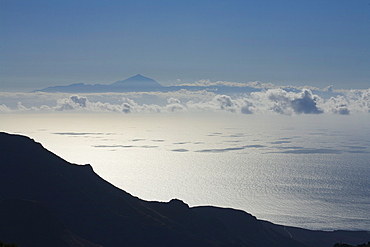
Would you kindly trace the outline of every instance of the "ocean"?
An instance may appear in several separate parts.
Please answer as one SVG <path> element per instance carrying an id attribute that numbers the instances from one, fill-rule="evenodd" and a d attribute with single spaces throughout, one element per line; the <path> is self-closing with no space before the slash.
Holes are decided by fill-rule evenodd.
<path id="1" fill-rule="evenodd" d="M 91 164 L 97 174 L 109 182 L 133 195 L 146 200 L 167 201 L 173 198 L 181 199 L 190 206 L 209 205 L 241 209 L 261 219 L 270 221 L 274 223 L 317 230 L 370 230 L 370 114 L 345 116 L 333 115 L 301 115 L 293 116 L 271 115 L 247 115 L 227 113 L 188 114 L 184 113 L 160 114 L 87 114 L 46 113 L 42 114 L 0 114 L 0 131 L 26 135 L 41 143 L 46 148 L 69 162 L 79 164 Z"/>

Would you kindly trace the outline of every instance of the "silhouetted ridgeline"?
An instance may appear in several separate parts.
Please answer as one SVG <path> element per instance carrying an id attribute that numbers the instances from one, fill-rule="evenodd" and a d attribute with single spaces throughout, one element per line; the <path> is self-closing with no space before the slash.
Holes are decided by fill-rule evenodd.
<path id="1" fill-rule="evenodd" d="M 336 244 L 332 247 L 370 247 L 370 243 L 369 241 L 366 245 L 366 243 L 357 245 L 356 246 L 347 244 L 339 243 Z"/>
<path id="2" fill-rule="evenodd" d="M 148 91 L 155 91 L 162 90 L 163 86 L 154 80 L 150 78 L 138 74 L 135 76 L 133 76 L 124 80 L 113 83 L 108 85 L 100 84 L 93 84 L 95 85 L 88 84 L 78 83 L 66 86 L 60 86 L 48 87 L 43 89 L 37 90 L 32 91 L 34 92 L 54 92 L 77 93 L 85 93 L 108 92 L 125 92 Z"/>
<path id="3" fill-rule="evenodd" d="M 27 137 L 0 133 L 0 241 L 7 243 L 16 243 L 19 247 L 66 246 L 103 246 L 107 247 L 124 246 L 263 246 L 281 247 L 286 246 L 301 246 L 330 247 L 337 243 L 361 244 L 370 240 L 370 234 L 363 232 L 337 231 L 333 232 L 313 231 L 291 227 L 286 227 L 259 220 L 247 213 L 239 210 L 220 208 L 208 206 L 191 208 L 182 201 L 175 199 L 166 203 L 145 201 L 115 187 L 95 174 L 91 166 L 71 164 L 45 149 L 38 143 Z"/>
<path id="4" fill-rule="evenodd" d="M 69 93 L 94 93 L 113 92 L 117 93 L 128 92 L 152 92 L 157 91 L 164 92 L 177 91 L 183 89 L 191 91 L 201 91 L 206 89 L 210 91 L 216 91 L 221 94 L 226 93 L 231 93 L 240 92 L 241 88 L 233 86 L 224 86 L 220 85 L 214 86 L 198 86 L 194 85 L 190 86 L 189 85 L 175 86 L 163 86 L 159 83 L 153 79 L 138 74 L 129 78 L 110 84 L 91 84 L 77 83 L 65 86 L 55 86 L 49 87 L 42 89 L 32 91 L 35 92 L 43 92 L 54 93 L 58 92 Z M 243 93 L 261 90 L 255 88 L 245 86 L 247 87 L 243 87 Z"/>

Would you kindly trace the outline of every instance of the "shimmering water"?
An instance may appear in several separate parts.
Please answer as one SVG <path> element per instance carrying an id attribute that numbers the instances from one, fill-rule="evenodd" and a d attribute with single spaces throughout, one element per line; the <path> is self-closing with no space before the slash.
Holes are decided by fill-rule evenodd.
<path id="1" fill-rule="evenodd" d="M 348 116 L 268 116 L 225 114 L 188 115 L 174 114 L 127 115 L 113 114 L 68 114 L 25 114 L 21 115 L 3 114 L 0 118 L 0 130 L 12 133 L 20 133 L 31 137 L 53 152 L 70 162 L 81 164 L 90 163 L 96 172 L 105 179 L 128 192 L 143 199 L 165 201 L 175 198 L 181 199 L 191 206 L 202 205 L 212 205 L 242 209 L 260 218 L 276 223 L 313 229 L 326 229 L 370 230 L 370 115 Z"/>

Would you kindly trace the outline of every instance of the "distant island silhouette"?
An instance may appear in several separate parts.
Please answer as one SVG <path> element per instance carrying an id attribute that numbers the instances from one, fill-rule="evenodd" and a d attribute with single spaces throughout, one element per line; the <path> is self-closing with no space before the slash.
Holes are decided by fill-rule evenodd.
<path id="1" fill-rule="evenodd" d="M 145 76 L 138 74 L 129 78 L 110 84 L 90 84 L 78 83 L 65 86 L 55 86 L 49 87 L 42 89 L 38 89 L 31 92 L 41 92 L 56 93 L 60 92 L 65 93 L 99 93 L 110 92 L 114 93 L 137 92 L 156 92 L 154 91 L 166 92 L 177 91 L 183 89 L 191 91 L 200 91 L 204 90 L 211 91 L 216 91 L 219 93 L 241 93 L 241 88 L 236 86 L 212 85 L 207 85 L 202 86 L 198 85 L 183 85 L 163 86 L 155 80 Z M 261 91 L 261 89 L 245 86 L 242 89 L 244 93 L 257 91 Z"/>
<path id="2" fill-rule="evenodd" d="M 124 80 L 118 81 L 114 83 L 106 85 L 102 84 L 93 84 L 95 85 L 80 83 L 73 84 L 66 86 L 57 86 L 49 87 L 42 89 L 32 91 L 34 92 L 55 92 L 78 93 L 83 93 L 106 92 L 125 92 L 148 91 L 157 91 L 163 89 L 163 86 L 154 80 L 150 78 L 138 74 Z"/>
<path id="3" fill-rule="evenodd" d="M 203 91 L 214 92 L 218 94 L 232 95 L 233 94 L 248 94 L 254 92 L 260 92 L 268 88 L 263 88 L 261 83 L 257 82 L 252 86 L 251 84 L 226 82 L 205 84 L 199 83 L 178 84 L 178 85 L 163 86 L 154 79 L 138 74 L 137 75 L 109 84 L 89 84 L 79 83 L 63 86 L 52 86 L 41 89 L 33 90 L 32 93 L 36 92 L 57 93 L 118 93 L 141 92 L 174 92 L 182 90 L 197 92 L 195 91 Z M 313 106 L 309 107 L 309 101 L 307 100 L 307 92 L 302 90 L 302 88 L 289 86 L 284 88 L 285 91 L 299 93 L 303 92 L 306 94 L 304 100 L 308 101 L 306 107 L 302 108 L 299 107 L 301 102 L 299 101 L 292 102 L 298 113 L 322 113 Z M 312 93 L 319 95 L 326 98 L 333 97 L 338 94 L 332 91 L 332 87 L 323 90 L 315 89 L 311 89 Z M 250 113 L 245 109 L 245 113 Z M 342 114 L 346 114 L 345 110 Z"/>
<path id="4" fill-rule="evenodd" d="M 49 246 L 60 247 L 84 246 L 88 247 L 143 246 L 241 246 L 258 247 L 262 246 L 287 247 L 330 247 L 337 243 L 360 244 L 369 241 L 370 235 L 364 231 L 314 231 L 293 227 L 277 225 L 267 221 L 259 220 L 244 211 L 210 206 L 190 207 L 183 201 L 176 199 L 166 202 L 144 201 L 110 184 L 95 173 L 90 165 L 78 165 L 69 163 L 46 149 L 41 145 L 28 137 L 0 132 L 0 241 L 6 243 L 14 243 L 18 246 L 37 247 Z"/>

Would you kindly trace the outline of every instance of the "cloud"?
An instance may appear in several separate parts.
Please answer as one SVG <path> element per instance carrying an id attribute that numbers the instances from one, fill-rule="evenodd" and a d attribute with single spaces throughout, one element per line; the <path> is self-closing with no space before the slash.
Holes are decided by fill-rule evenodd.
<path id="1" fill-rule="evenodd" d="M 182 105 L 180 100 L 176 98 L 170 97 L 167 101 L 168 105 L 167 103 L 166 110 L 169 112 L 180 112 L 185 110 L 187 108 L 183 105 Z"/>
<path id="2" fill-rule="evenodd" d="M 57 105 L 51 109 L 58 111 L 73 110 L 78 110 L 82 109 L 87 106 L 86 105 L 87 98 L 83 97 L 80 97 L 76 95 L 73 95 L 68 98 L 58 99 L 57 101 Z"/>
<path id="3" fill-rule="evenodd" d="M 333 96 L 332 94 L 327 98 L 314 94 L 311 89 L 305 88 L 299 91 L 291 91 L 280 88 L 271 88 L 266 90 L 258 91 L 247 94 L 232 95 L 224 94 L 218 94 L 204 90 L 198 91 L 191 91 L 183 89 L 172 92 L 99 93 L 71 95 L 58 93 L 54 94 L 50 93 L 0 93 L 0 112 L 4 113 L 21 112 L 68 112 L 72 111 L 87 112 L 112 112 L 128 114 L 139 113 L 164 113 L 187 112 L 225 112 L 239 114 L 278 114 L 289 115 L 312 114 L 333 114 L 346 115 L 360 113 L 370 113 L 370 89 L 364 90 L 354 90 L 344 91 Z"/>
<path id="4" fill-rule="evenodd" d="M 348 99 L 349 105 L 349 109 L 351 109 L 351 111 L 362 112 L 370 113 L 370 88 L 366 90 L 351 90 L 346 93 L 346 98 Z"/>
<path id="5" fill-rule="evenodd" d="M 277 113 L 290 115 L 294 113 L 297 114 L 318 114 L 324 112 L 317 107 L 317 102 L 320 102 L 320 97 L 312 94 L 311 90 L 307 89 L 303 89 L 300 93 L 288 92 L 284 90 L 279 88 L 280 89 L 270 89 L 265 92 L 255 92 L 251 94 L 254 101 L 253 105 L 257 105 L 257 107 L 265 112 L 271 111 Z"/>
<path id="6" fill-rule="evenodd" d="M 345 97 L 340 95 L 341 96 L 334 97 L 330 97 L 330 99 L 326 102 L 323 105 L 323 106 L 326 110 L 326 112 L 330 112 L 336 114 L 345 115 L 349 115 L 350 113 L 349 107 L 349 103 Z"/>
<path id="7" fill-rule="evenodd" d="M 241 106 L 240 110 L 242 114 L 253 114 L 253 103 L 249 101 L 249 100 L 245 98 L 244 100 L 243 98 L 243 104 Z"/>
<path id="8" fill-rule="evenodd" d="M 49 106 L 45 105 L 41 105 L 39 108 L 40 111 L 51 111 L 51 108 Z"/>
<path id="9" fill-rule="evenodd" d="M 76 104 L 77 104 L 82 107 L 86 107 L 87 98 L 85 97 L 81 97 L 77 95 L 73 95 L 71 96 L 70 97 L 70 98 L 72 101 L 73 102 Z"/>
<path id="10" fill-rule="evenodd" d="M 122 98 L 123 102 L 121 106 L 122 108 L 122 112 L 127 113 L 131 113 L 136 111 L 138 107 L 138 104 L 132 100 L 128 98 Z"/>
<path id="11" fill-rule="evenodd" d="M 140 105 L 132 99 L 125 97 L 121 98 L 120 103 L 113 104 L 107 102 L 103 103 L 99 101 L 95 102 L 92 102 L 87 99 L 87 97 L 77 95 L 73 95 L 69 97 L 57 100 L 57 105 L 51 108 L 51 110 L 56 111 L 69 111 L 73 110 L 91 112 L 109 112 L 132 113 L 136 113 L 147 112 L 145 113 L 154 112 L 160 112 L 160 107 L 157 105 L 150 105 L 144 104 Z"/>
<path id="12" fill-rule="evenodd" d="M 4 113 L 8 113 L 12 111 L 11 109 L 4 104 L 1 104 L 0 107 L 0 114 L 1 112 Z"/>
<path id="13" fill-rule="evenodd" d="M 235 113 L 239 111 L 240 105 L 239 101 L 238 99 L 234 99 L 230 96 L 226 95 L 215 95 L 213 98 L 207 101 L 202 101 L 198 102 L 190 101 L 186 103 L 186 106 L 188 110 L 193 111 L 208 111 L 215 112 L 222 111 Z"/>
<path id="14" fill-rule="evenodd" d="M 204 80 L 200 80 L 193 82 L 195 83 L 189 83 L 179 84 L 175 86 L 182 87 L 180 86 L 197 87 L 206 87 L 204 88 L 211 87 L 227 87 L 244 88 L 265 89 L 271 88 L 275 88 L 276 87 L 274 84 L 270 83 L 264 83 L 257 81 L 249 82 L 245 83 L 235 82 L 223 81 L 219 81 L 213 82 L 208 79 L 202 79 Z"/>
<path id="15" fill-rule="evenodd" d="M 301 96 L 291 101 L 291 105 L 294 111 L 299 114 L 303 113 L 308 114 L 318 114 L 323 113 L 323 111 L 318 109 L 316 103 L 316 102 L 319 97 L 314 95 L 313 96 L 311 91 L 307 89 L 306 89 L 302 91 Z"/>
<path id="16" fill-rule="evenodd" d="M 18 107 L 17 105 L 18 110 L 23 111 L 25 111 L 30 110 L 24 106 L 23 106 L 21 102 L 18 102 Z"/>
<path id="17" fill-rule="evenodd" d="M 235 112 L 236 111 L 237 105 L 231 97 L 226 95 L 217 95 L 213 98 L 213 102 L 222 110 L 226 110 L 228 111 Z"/>

